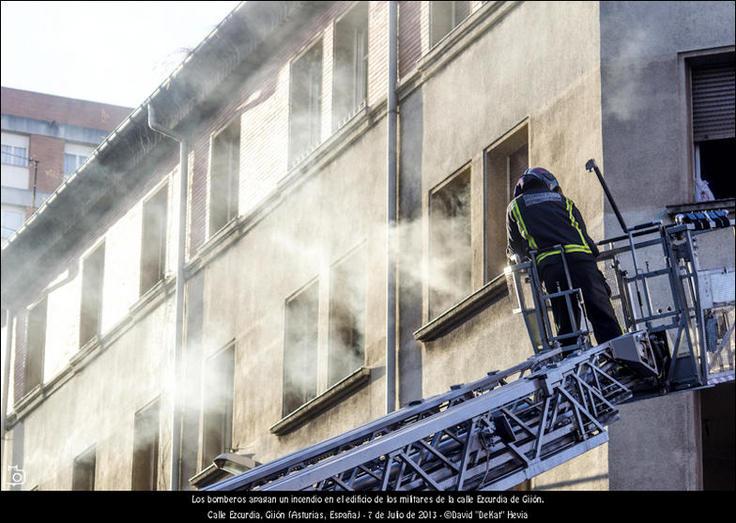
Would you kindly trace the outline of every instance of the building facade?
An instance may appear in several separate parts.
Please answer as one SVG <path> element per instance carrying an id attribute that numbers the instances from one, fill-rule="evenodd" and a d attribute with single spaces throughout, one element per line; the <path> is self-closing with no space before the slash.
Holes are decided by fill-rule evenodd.
<path id="1" fill-rule="evenodd" d="M 129 114 L 132 109 L 123 107 L 56 96 L 10 88 L 2 87 L 2 244 L 19 229 L 27 217 L 47 199 L 53 191 L 79 168 L 91 154 L 97 144 Z"/>
<path id="2" fill-rule="evenodd" d="M 734 12 L 732 2 L 629 3 L 501 2 L 398 2 L 398 171 L 395 192 L 388 185 L 389 2 L 246 2 L 233 11 L 166 82 L 111 134 L 69 184 L 48 201 L 2 251 L 2 297 L 8 312 L 2 339 L 11 357 L 3 385 L 9 389 L 3 448 L 3 486 L 28 489 L 160 489 L 201 487 L 227 473 L 212 460 L 223 453 L 240 469 L 269 461 L 368 422 L 410 402 L 518 363 L 532 353 L 521 319 L 512 314 L 502 270 L 505 264 L 505 211 L 516 179 L 527 165 L 544 165 L 558 176 L 565 191 L 578 205 L 594 239 L 619 232 L 599 185 L 584 170 L 586 159 L 597 158 L 629 222 L 670 220 L 674 208 L 733 207 L 733 187 L 721 167 L 733 142 Z M 611 429 L 611 442 L 534 479 L 526 488 L 639 489 L 711 487 L 733 458 L 733 384 L 629 405 Z M 714 266 L 733 263 L 733 234 L 700 251 Z M 176 338 L 179 225 L 183 228 L 183 337 Z M 149 129 L 150 106 L 161 124 L 185 140 L 186 164 L 180 167 L 177 143 Z M 388 260 L 396 264 L 396 312 L 387 314 Z M 389 230 L 388 194 L 396 194 L 398 224 Z M 20 284 L 31 269 L 44 275 L 33 285 Z M 185 192 L 179 191 L 182 167 L 186 167 Z"/>

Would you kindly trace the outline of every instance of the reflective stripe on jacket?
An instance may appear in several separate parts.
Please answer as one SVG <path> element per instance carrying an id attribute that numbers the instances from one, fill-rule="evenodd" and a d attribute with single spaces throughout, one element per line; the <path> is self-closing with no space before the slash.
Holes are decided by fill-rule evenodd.
<path id="1" fill-rule="evenodd" d="M 559 193 L 540 188 L 531 190 L 517 197 L 509 204 L 507 212 L 507 230 L 508 244 L 507 253 L 510 257 L 515 254 L 524 259 L 529 258 L 529 250 L 537 250 L 536 260 L 538 264 L 546 259 L 560 254 L 560 249 L 554 247 L 561 245 L 566 253 L 577 253 L 598 256 L 598 248 L 588 235 L 583 218 L 573 202 Z"/>

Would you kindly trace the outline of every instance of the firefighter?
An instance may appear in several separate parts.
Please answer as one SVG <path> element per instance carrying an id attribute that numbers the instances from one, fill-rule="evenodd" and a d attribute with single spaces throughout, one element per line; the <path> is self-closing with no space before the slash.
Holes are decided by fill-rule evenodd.
<path id="1" fill-rule="evenodd" d="M 564 250 L 572 287 L 581 289 L 588 319 L 592 325 L 596 340 L 600 344 L 622 334 L 610 300 L 611 291 L 602 273 L 598 270 L 595 260 L 599 253 L 597 247 L 588 235 L 582 216 L 572 201 L 564 196 L 557 180 L 552 173 L 543 168 L 536 167 L 525 170 L 514 189 L 514 198 L 508 207 L 507 218 L 508 257 L 516 262 L 530 258 L 530 251 L 535 251 L 538 272 L 548 294 L 569 289 L 559 246 Z M 573 326 L 564 297 L 553 299 L 551 304 L 558 336 L 574 332 Z M 575 299 L 571 299 L 576 324 L 580 326 L 580 310 Z M 577 340 L 570 338 L 561 341 L 562 346 L 574 344 Z"/>

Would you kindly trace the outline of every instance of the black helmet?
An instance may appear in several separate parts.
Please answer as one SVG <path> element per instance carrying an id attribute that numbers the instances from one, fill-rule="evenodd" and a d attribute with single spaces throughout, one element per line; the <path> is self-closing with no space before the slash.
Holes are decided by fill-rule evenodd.
<path id="1" fill-rule="evenodd" d="M 560 188 L 559 183 L 553 174 L 544 168 L 538 167 L 533 167 L 525 170 L 516 185 L 514 192 L 514 197 L 517 197 L 530 187 L 541 183 L 550 191 L 559 191 Z"/>

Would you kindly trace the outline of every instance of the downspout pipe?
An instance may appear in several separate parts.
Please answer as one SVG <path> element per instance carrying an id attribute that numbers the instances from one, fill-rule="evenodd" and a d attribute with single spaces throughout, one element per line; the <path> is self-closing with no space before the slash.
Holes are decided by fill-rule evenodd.
<path id="1" fill-rule="evenodd" d="M 395 246 L 397 218 L 397 122 L 398 118 L 397 85 L 398 64 L 397 55 L 397 20 L 398 14 L 397 1 L 388 1 L 388 81 L 387 106 L 387 241 L 386 250 L 387 272 L 387 286 L 386 307 L 387 311 L 386 342 L 386 413 L 392 413 L 396 407 L 396 371 L 397 365 L 396 342 L 396 250 Z"/>
<path id="2" fill-rule="evenodd" d="M 148 104 L 148 126 L 153 130 L 179 143 L 180 147 L 179 174 L 179 203 L 177 249 L 175 292 L 175 332 L 173 361 L 172 404 L 172 432 L 170 486 L 170 490 L 179 490 L 181 485 L 181 442 L 182 420 L 179 392 L 180 370 L 182 365 L 184 314 L 184 275 L 186 236 L 188 163 L 188 143 L 185 137 L 163 127 L 158 123 L 153 105 Z"/>

